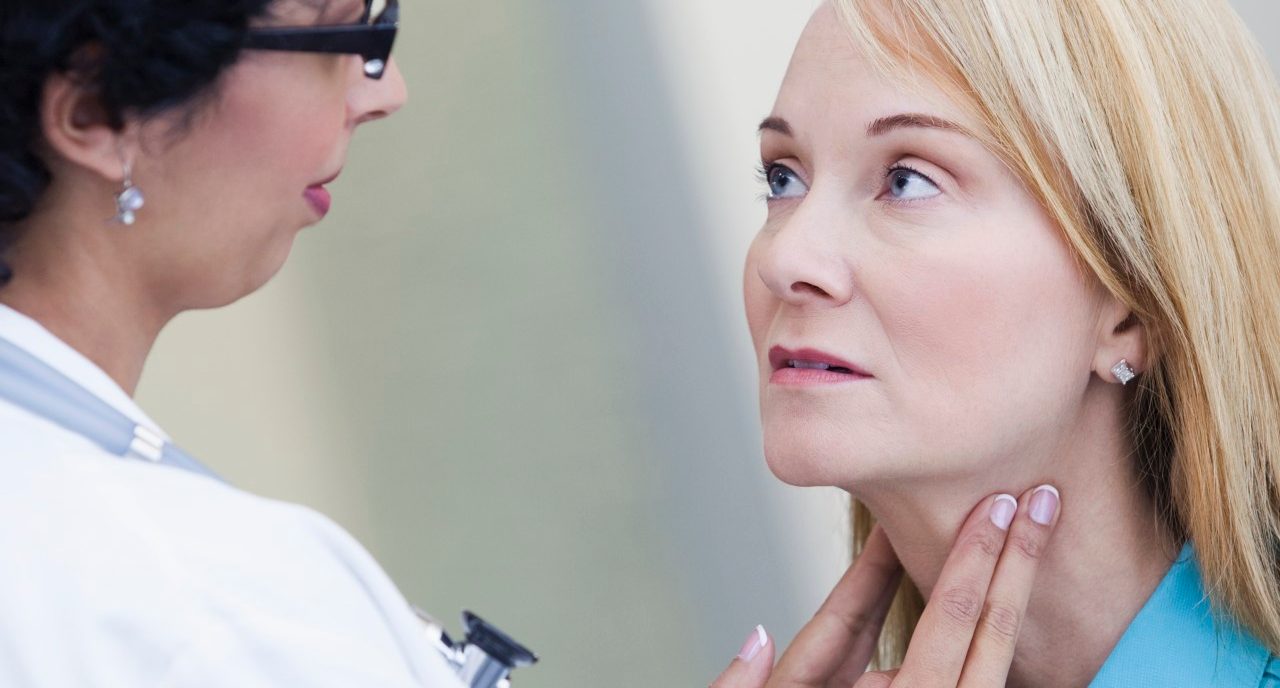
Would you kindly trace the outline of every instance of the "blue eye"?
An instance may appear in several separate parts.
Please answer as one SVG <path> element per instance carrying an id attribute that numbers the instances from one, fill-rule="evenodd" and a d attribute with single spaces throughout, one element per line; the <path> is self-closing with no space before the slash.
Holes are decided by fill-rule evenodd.
<path id="1" fill-rule="evenodd" d="M 888 170 L 889 192 L 895 200 L 904 201 L 921 200 L 934 197 L 941 193 L 940 189 L 926 176 L 912 169 L 901 166 L 897 166 Z"/>
<path id="2" fill-rule="evenodd" d="M 801 197 L 808 189 L 804 183 L 794 171 L 783 165 L 777 164 L 770 164 L 762 171 L 764 180 L 768 188 L 768 198 L 771 200 Z"/>

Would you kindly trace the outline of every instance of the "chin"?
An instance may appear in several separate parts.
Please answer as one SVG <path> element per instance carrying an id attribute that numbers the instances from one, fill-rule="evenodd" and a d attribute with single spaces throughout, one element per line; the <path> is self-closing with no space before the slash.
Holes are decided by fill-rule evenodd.
<path id="1" fill-rule="evenodd" d="M 187 306 L 192 309 L 215 309 L 230 305 L 258 291 L 273 279 L 286 262 L 283 258 L 264 264 L 246 266 L 241 271 L 233 272 L 229 271 L 210 275 L 207 283 L 211 288 L 204 289 L 202 293 Z"/>
<path id="2" fill-rule="evenodd" d="M 281 237 L 273 244 L 264 248 L 255 262 L 251 265 L 247 265 L 240 286 L 240 293 L 232 300 L 238 300 L 256 292 L 268 284 L 271 280 L 275 278 L 284 267 L 291 253 L 297 233 L 296 231 Z"/>
<path id="3" fill-rule="evenodd" d="M 806 465 L 804 461 L 796 461 L 791 457 L 780 457 L 766 450 L 765 455 L 767 464 L 774 476 L 784 483 L 797 487 L 813 487 L 828 486 L 832 484 L 817 477 L 818 472 L 812 465 Z"/>
<path id="4" fill-rule="evenodd" d="M 771 471 L 780 481 L 798 487 L 833 486 L 847 483 L 854 467 L 846 465 L 850 460 L 850 454 L 837 448 L 810 433 L 794 432 L 770 432 L 767 428 L 764 434 L 764 456 Z"/>
<path id="5" fill-rule="evenodd" d="M 855 485 L 873 485 L 915 479 L 939 470 L 938 462 L 927 460 L 925 449 L 909 443 L 891 442 L 870 428 L 846 427 L 836 430 L 827 425 L 766 418 L 764 424 L 764 455 L 771 472 L 781 481 L 797 487 L 833 486 L 845 489 Z"/>

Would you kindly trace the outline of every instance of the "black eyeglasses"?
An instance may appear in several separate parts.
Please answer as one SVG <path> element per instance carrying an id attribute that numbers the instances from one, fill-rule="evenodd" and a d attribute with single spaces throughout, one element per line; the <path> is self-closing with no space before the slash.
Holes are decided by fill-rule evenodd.
<path id="1" fill-rule="evenodd" d="M 365 0 L 365 10 L 359 23 L 346 25 L 254 28 L 249 30 L 245 44 L 245 48 L 265 50 L 357 54 L 363 58 L 365 76 L 378 80 L 384 75 L 398 28 L 398 0 Z"/>

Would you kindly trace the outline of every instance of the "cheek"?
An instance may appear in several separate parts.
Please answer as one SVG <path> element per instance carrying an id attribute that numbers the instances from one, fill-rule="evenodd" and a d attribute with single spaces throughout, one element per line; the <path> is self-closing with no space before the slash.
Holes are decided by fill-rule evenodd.
<path id="1" fill-rule="evenodd" d="M 1060 417 L 1072 396 L 1082 394 L 1090 370 L 1090 291 L 1055 229 L 1044 220 L 1014 222 L 996 232 L 957 232 L 957 236 L 988 236 L 988 241 L 949 242 L 946 250 L 901 261 L 902 274 L 897 280 L 883 276 L 879 282 L 896 286 L 881 293 L 882 316 L 900 384 L 889 386 L 903 409 L 910 409 L 908 421 L 944 434 L 978 453 L 991 453 L 982 443 L 1013 441 L 1016 433 L 1043 426 L 1046 419 Z"/>
<path id="2" fill-rule="evenodd" d="M 233 102 L 227 109 L 227 124 L 222 130 L 225 134 L 217 144 L 217 150 L 227 158 L 225 169 L 242 169 L 241 183 L 245 188 L 264 189 L 302 182 L 304 186 L 336 170 L 338 147 L 343 137 L 346 115 L 344 102 L 337 93 L 326 97 L 314 96 L 287 104 L 277 104 L 263 98 L 246 98 L 244 102 Z M 262 103 L 272 103 L 273 108 L 264 108 Z"/>
<path id="3" fill-rule="evenodd" d="M 221 305 L 259 287 L 280 269 L 299 230 L 314 220 L 314 213 L 303 195 L 307 186 L 338 170 L 345 142 L 346 106 L 341 94 L 321 83 L 310 92 L 275 84 L 294 97 L 286 98 L 262 92 L 268 84 L 254 84 L 243 71 L 221 91 L 213 112 L 197 117 L 190 131 L 166 148 L 153 187 L 147 187 L 149 209 L 175 230 L 164 235 L 164 257 L 157 269 L 189 307 Z"/>
<path id="4" fill-rule="evenodd" d="M 299 226 L 306 218 L 302 194 L 308 185 L 337 170 L 346 138 L 346 102 L 339 82 L 316 78 L 286 80 L 290 70 L 269 70 L 252 62 L 233 67 L 209 112 L 198 113 L 190 131 L 177 137 L 173 146 L 164 153 L 164 169 L 159 171 L 166 184 L 165 195 L 179 198 L 187 216 L 180 219 L 183 225 L 215 225 L 220 233 L 235 232 L 247 237 L 287 223 Z"/>
<path id="5" fill-rule="evenodd" d="M 285 183 L 296 184 L 299 178 L 312 182 L 320 167 L 336 165 L 333 159 L 343 136 L 347 118 L 346 83 L 340 73 L 327 67 L 324 58 L 308 54 L 258 54 L 259 59 L 246 59 L 232 68 L 219 95 L 216 111 L 209 120 L 218 124 L 212 137 L 210 154 L 221 157 L 224 170 L 238 170 L 243 187 L 268 188 Z"/>
<path id="6" fill-rule="evenodd" d="M 743 280 L 744 303 L 748 326 L 754 344 L 759 354 L 777 307 L 778 301 L 761 279 L 758 273 L 758 257 L 763 249 L 763 244 L 767 239 L 759 234 L 750 246 L 745 262 Z"/>

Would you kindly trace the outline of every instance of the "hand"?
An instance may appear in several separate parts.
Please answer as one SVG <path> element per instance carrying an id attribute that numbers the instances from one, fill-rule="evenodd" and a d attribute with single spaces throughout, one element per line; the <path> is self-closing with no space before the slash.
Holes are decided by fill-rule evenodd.
<path id="1" fill-rule="evenodd" d="M 973 510 L 963 525 L 914 634 L 902 667 L 893 671 L 865 673 L 902 572 L 889 541 L 879 527 L 874 529 L 863 551 L 774 667 L 774 645 L 760 627 L 753 631 L 742 651 L 710 688 L 886 688 L 892 686 L 971 688 L 1004 686 L 1039 559 L 1058 520 L 1059 504 L 1056 490 L 1046 486 L 1027 492 L 1016 505 L 1008 494 L 986 498 Z"/>

